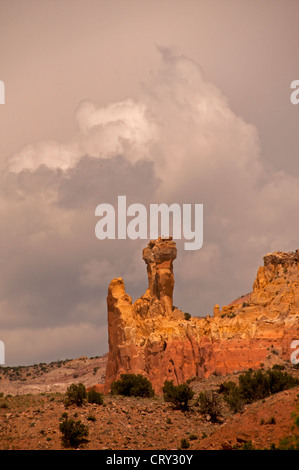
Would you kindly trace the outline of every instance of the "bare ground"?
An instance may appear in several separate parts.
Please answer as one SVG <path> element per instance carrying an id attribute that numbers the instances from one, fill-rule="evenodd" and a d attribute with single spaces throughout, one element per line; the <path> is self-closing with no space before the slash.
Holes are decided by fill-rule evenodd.
<path id="1" fill-rule="evenodd" d="M 18 379 L 9 380 L 7 370 L 0 381 L 3 395 L 0 399 L 0 449 L 63 449 L 59 425 L 62 414 L 67 411 L 69 417 L 82 422 L 89 427 L 89 435 L 80 448 L 94 450 L 98 449 L 171 450 L 181 449 L 182 439 L 186 440 L 189 450 L 220 449 L 242 449 L 248 442 L 256 449 L 269 449 L 273 444 L 278 445 L 281 439 L 290 436 L 294 433 L 294 414 L 299 412 L 298 406 L 299 387 L 278 393 L 267 398 L 246 406 L 242 413 L 233 414 L 223 402 L 222 415 L 218 423 L 212 423 L 210 417 L 201 414 L 196 402 L 199 392 L 206 390 L 217 390 L 220 384 L 227 380 L 237 380 L 238 374 L 232 374 L 228 376 L 211 376 L 206 379 L 195 379 L 189 382 L 196 394 L 189 412 L 173 410 L 169 403 L 164 402 L 163 397 L 146 398 L 137 398 L 105 395 L 103 405 L 85 404 L 80 407 L 73 405 L 66 408 L 64 402 L 64 391 L 70 383 L 85 382 L 86 386 L 101 382 L 106 358 L 101 358 L 81 358 L 56 366 L 43 365 L 37 368 L 22 370 Z M 59 383 L 63 391 L 54 391 Z M 292 372 L 297 377 L 299 373 L 298 369 Z M 43 371 L 40 367 L 47 367 Z M 26 381 L 21 380 L 26 376 Z M 30 371 L 32 375 L 27 376 Z"/>

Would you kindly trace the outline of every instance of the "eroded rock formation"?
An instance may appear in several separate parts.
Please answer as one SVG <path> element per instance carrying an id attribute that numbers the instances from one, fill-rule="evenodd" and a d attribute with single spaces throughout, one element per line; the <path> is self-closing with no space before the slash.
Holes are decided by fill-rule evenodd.
<path id="1" fill-rule="evenodd" d="M 109 351 L 106 375 L 106 390 L 123 373 L 141 373 L 149 378 L 157 393 L 161 392 L 164 381 L 173 379 L 175 383 L 181 383 L 194 376 L 204 377 L 213 373 L 224 374 L 249 368 L 259 367 L 274 349 L 281 357 L 288 358 L 291 353 L 290 346 L 292 339 L 299 339 L 299 252 L 292 253 L 276 252 L 264 256 L 264 266 L 259 268 L 251 293 L 221 308 L 215 304 L 213 315 L 205 318 L 196 317 L 186 318 L 182 311 L 174 307 L 172 302 L 174 285 L 173 262 L 176 257 L 176 244 L 170 239 L 160 239 L 150 242 L 143 252 L 143 258 L 147 266 L 149 286 L 144 295 L 133 303 L 131 298 L 125 291 L 125 285 L 122 278 L 113 279 L 110 284 L 107 297 L 108 315 Z"/>

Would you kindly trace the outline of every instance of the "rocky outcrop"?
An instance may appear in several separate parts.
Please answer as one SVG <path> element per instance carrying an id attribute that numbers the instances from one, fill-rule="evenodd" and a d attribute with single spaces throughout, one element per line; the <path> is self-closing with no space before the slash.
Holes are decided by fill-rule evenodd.
<path id="1" fill-rule="evenodd" d="M 181 383 L 194 376 L 205 377 L 211 374 L 224 374 L 249 368 L 256 368 L 274 353 L 288 359 L 291 353 L 290 346 L 292 339 L 299 339 L 299 253 L 275 252 L 264 256 L 264 266 L 259 268 L 252 292 L 226 306 L 215 305 L 213 315 L 204 318 L 196 317 L 189 318 L 180 310 L 174 307 L 172 302 L 174 285 L 173 264 L 177 254 L 175 243 L 170 239 L 160 239 L 150 242 L 143 252 L 143 258 L 147 266 L 148 280 L 148 288 L 143 296 L 132 304 L 132 299 L 125 291 L 125 285 L 122 278 L 113 279 L 110 284 L 107 297 L 108 315 L 109 352 L 106 373 L 106 390 L 109 390 L 111 383 L 123 373 L 141 373 L 149 378 L 157 393 L 161 392 L 165 380 L 174 380 L 174 383 Z"/>

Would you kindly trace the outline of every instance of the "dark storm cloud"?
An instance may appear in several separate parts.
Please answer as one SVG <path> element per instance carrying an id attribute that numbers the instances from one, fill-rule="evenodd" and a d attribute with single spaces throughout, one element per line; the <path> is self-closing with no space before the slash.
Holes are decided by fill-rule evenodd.
<path id="1" fill-rule="evenodd" d="M 103 161 L 86 156 L 79 159 L 74 167 L 66 171 L 40 166 L 34 171 L 23 170 L 19 173 L 9 173 L 3 176 L 2 199 L 5 203 L 2 207 L 1 215 L 6 222 L 2 227 L 0 238 L 2 243 L 1 258 L 2 266 L 0 288 L 1 307 L 0 311 L 2 335 L 9 335 L 9 331 L 15 331 L 16 336 L 22 332 L 26 337 L 28 328 L 33 338 L 45 331 L 52 337 L 54 330 L 59 335 L 62 328 L 80 329 L 82 322 L 90 328 L 100 329 L 104 325 L 103 333 L 105 340 L 102 348 L 99 337 L 98 349 L 105 353 L 106 345 L 106 298 L 108 286 L 113 277 L 127 273 L 130 283 L 140 288 L 144 286 L 136 269 L 136 244 L 123 242 L 117 245 L 109 240 L 101 242 L 95 238 L 94 228 L 97 220 L 94 213 L 97 203 L 106 202 L 114 204 L 118 193 L 125 194 L 134 202 L 139 201 L 147 203 L 157 184 L 151 163 L 139 161 L 134 164 L 119 156 Z"/>
<path id="2" fill-rule="evenodd" d="M 112 204 L 117 203 L 117 196 L 124 194 L 131 202 L 148 202 L 156 191 L 158 183 L 154 173 L 153 162 L 139 161 L 133 164 L 122 156 L 115 156 L 109 159 L 99 159 L 86 156 L 81 158 L 76 166 L 67 171 L 64 178 L 60 181 L 57 204 L 61 207 L 68 209 L 80 209 L 87 208 L 89 211 L 98 204 L 105 202 Z"/>

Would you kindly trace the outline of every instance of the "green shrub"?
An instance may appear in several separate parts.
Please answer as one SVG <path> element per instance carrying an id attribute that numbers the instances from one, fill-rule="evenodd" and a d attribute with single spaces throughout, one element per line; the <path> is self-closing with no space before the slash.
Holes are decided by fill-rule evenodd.
<path id="1" fill-rule="evenodd" d="M 190 447 L 190 443 L 187 439 L 183 438 L 181 440 L 181 449 L 188 449 Z"/>
<path id="2" fill-rule="evenodd" d="M 164 400 L 173 404 L 174 408 L 184 411 L 189 409 L 189 402 L 194 397 L 194 393 L 187 383 L 182 384 L 175 386 L 172 381 L 165 380 L 163 388 Z"/>
<path id="3" fill-rule="evenodd" d="M 274 364 L 272 367 L 273 370 L 285 370 L 285 366 L 281 364 Z"/>
<path id="4" fill-rule="evenodd" d="M 219 396 L 216 392 L 210 391 L 200 392 L 199 396 L 200 412 L 204 414 L 208 414 L 211 418 L 211 422 L 215 423 L 218 422 L 219 418 L 221 415 L 222 408 L 221 401 Z"/>
<path id="5" fill-rule="evenodd" d="M 90 414 L 89 416 L 88 414 L 87 420 L 90 421 L 95 422 L 96 421 L 96 417 L 94 415 Z"/>
<path id="6" fill-rule="evenodd" d="M 294 425 L 292 428 L 292 434 L 280 440 L 278 447 L 278 450 L 299 450 L 299 433 L 298 435 L 299 427 L 299 414 L 295 414 L 294 419 Z M 299 405 L 296 410 L 299 411 Z"/>
<path id="7" fill-rule="evenodd" d="M 87 397 L 87 399 L 89 403 L 94 404 L 102 405 L 103 403 L 103 395 L 100 393 L 92 389 L 88 392 Z"/>
<path id="8" fill-rule="evenodd" d="M 255 450 L 255 448 L 251 440 L 249 440 L 242 444 L 242 447 L 241 445 L 240 450 Z"/>
<path id="9" fill-rule="evenodd" d="M 224 399 L 228 404 L 231 410 L 235 413 L 239 412 L 243 409 L 244 405 L 244 401 L 239 388 L 235 382 L 229 381 L 230 382 L 225 382 L 221 384 L 219 389 L 219 393 L 221 393 L 224 395 Z"/>
<path id="10" fill-rule="evenodd" d="M 75 421 L 76 420 L 71 419 L 66 416 L 60 424 L 60 430 L 62 434 L 62 442 L 65 447 L 76 447 L 82 443 L 84 439 L 89 433 L 88 427 L 79 420 Z"/>
<path id="11" fill-rule="evenodd" d="M 237 385 L 233 382 L 225 382 L 220 385 L 219 392 L 224 394 L 224 399 L 230 406 L 234 412 L 240 411 L 243 405 L 251 403 L 255 401 L 263 399 L 271 395 L 293 387 L 299 384 L 299 379 L 298 379 L 276 367 L 265 371 L 260 370 L 254 371 L 251 369 L 240 375 L 239 380 L 239 385 Z"/>
<path id="12" fill-rule="evenodd" d="M 68 388 L 66 393 L 66 397 L 65 404 L 67 406 L 72 404 L 76 404 L 78 406 L 82 406 L 83 403 L 87 396 L 86 389 L 84 385 L 85 384 L 79 383 L 78 385 L 75 384 L 71 384 Z"/>
<path id="13" fill-rule="evenodd" d="M 241 395 L 243 396 L 246 403 L 251 403 L 254 401 L 264 398 L 268 396 L 293 387 L 299 384 L 299 380 L 288 373 L 275 369 L 268 370 L 264 372 L 260 370 L 254 372 L 251 369 L 239 377 L 239 384 Z"/>
<path id="14" fill-rule="evenodd" d="M 185 320 L 189 321 L 191 318 L 191 314 L 187 312 L 184 313 Z"/>
<path id="15" fill-rule="evenodd" d="M 268 424 L 276 424 L 276 420 L 274 416 L 270 416 L 272 417 L 265 423 Z"/>
<path id="16" fill-rule="evenodd" d="M 126 396 L 145 397 L 150 397 L 154 396 L 154 391 L 151 382 L 145 377 L 140 374 L 121 374 L 120 380 L 113 382 L 111 386 L 111 394 L 117 394 Z"/>

